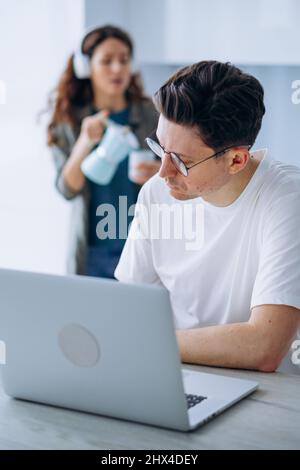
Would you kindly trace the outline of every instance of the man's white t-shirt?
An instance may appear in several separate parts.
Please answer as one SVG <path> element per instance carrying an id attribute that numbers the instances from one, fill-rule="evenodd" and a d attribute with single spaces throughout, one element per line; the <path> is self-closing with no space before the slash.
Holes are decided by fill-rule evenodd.
<path id="1" fill-rule="evenodd" d="M 153 283 L 162 285 L 169 290 L 176 328 L 192 328 L 248 321 L 253 307 L 264 304 L 279 304 L 292 306 L 300 309 L 300 168 L 269 159 L 266 149 L 251 153 L 260 162 L 253 176 L 240 196 L 230 206 L 218 207 L 205 202 L 201 197 L 181 202 L 172 197 L 163 179 L 156 175 L 144 185 L 140 192 L 136 209 L 136 215 L 114 276 L 122 282 Z M 152 209 L 162 207 L 166 211 L 172 206 L 173 212 L 161 212 L 161 225 L 169 219 L 176 229 L 166 234 L 166 228 L 152 232 L 153 224 L 159 225 L 159 218 L 149 216 Z M 292 366 L 291 371 L 300 372 L 300 366 Z M 189 229 L 185 230 L 185 224 L 190 225 Z"/>

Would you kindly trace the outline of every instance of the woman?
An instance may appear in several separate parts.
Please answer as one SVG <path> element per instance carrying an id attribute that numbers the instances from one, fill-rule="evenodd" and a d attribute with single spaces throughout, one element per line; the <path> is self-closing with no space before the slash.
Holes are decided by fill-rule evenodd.
<path id="1" fill-rule="evenodd" d="M 94 147 L 100 142 L 105 130 L 103 120 L 98 115 L 107 116 L 117 123 L 130 126 L 142 148 L 147 148 L 143 139 L 157 127 L 157 114 L 151 101 L 144 96 L 138 75 L 132 73 L 131 64 L 133 53 L 133 44 L 128 34 L 118 28 L 108 25 L 89 32 L 82 40 L 81 49 L 71 57 L 56 90 L 53 115 L 48 128 L 48 143 L 51 147 L 57 170 L 56 187 L 65 199 L 74 200 L 71 230 L 71 239 L 67 269 L 69 273 L 85 274 L 91 276 L 112 277 L 125 241 L 118 238 L 118 229 L 116 239 L 99 239 L 96 230 L 99 218 L 96 213 L 99 204 L 112 204 L 116 211 L 116 220 L 119 221 L 119 196 L 127 196 L 127 208 L 135 204 L 140 186 L 158 171 L 159 162 L 140 163 L 141 177 L 134 183 L 128 179 L 128 157 L 120 163 L 111 182 L 104 187 L 87 180 L 81 170 L 81 164 Z"/>

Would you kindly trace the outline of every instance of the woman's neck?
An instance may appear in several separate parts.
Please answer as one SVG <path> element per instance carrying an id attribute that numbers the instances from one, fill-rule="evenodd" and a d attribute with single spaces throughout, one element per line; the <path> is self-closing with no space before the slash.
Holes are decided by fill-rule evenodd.
<path id="1" fill-rule="evenodd" d="M 102 110 L 108 110 L 111 112 L 116 112 L 121 111 L 127 108 L 128 104 L 128 103 L 125 96 L 124 95 L 114 96 L 110 96 L 106 95 L 101 92 L 94 91 L 94 98 L 93 103 L 96 108 Z"/>

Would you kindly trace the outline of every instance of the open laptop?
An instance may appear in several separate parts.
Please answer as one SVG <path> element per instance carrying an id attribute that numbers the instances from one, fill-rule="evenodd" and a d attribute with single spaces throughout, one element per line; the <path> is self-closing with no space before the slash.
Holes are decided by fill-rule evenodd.
<path id="1" fill-rule="evenodd" d="M 176 339 L 168 292 L 162 288 L 149 285 L 132 285 L 110 280 L 76 276 L 60 276 L 0 269 L 0 340 L 5 343 L 6 364 L 0 366 L 3 389 L 9 395 L 16 398 L 84 411 L 183 431 L 191 430 L 204 423 L 255 390 L 258 383 L 182 369 Z"/>

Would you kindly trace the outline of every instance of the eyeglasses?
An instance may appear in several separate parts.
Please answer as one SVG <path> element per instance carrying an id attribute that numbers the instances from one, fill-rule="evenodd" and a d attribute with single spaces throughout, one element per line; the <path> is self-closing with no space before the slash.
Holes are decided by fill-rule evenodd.
<path id="1" fill-rule="evenodd" d="M 247 144 L 230 146 L 223 149 L 204 159 L 197 162 L 190 166 L 187 166 L 176 153 L 172 152 L 168 152 L 161 146 L 157 140 L 153 139 L 157 137 L 152 133 L 151 137 L 147 137 L 145 140 L 150 149 L 160 158 L 163 159 L 164 155 L 166 154 L 170 155 L 172 162 L 178 171 L 184 176 L 188 176 L 189 170 L 194 167 L 212 158 L 223 155 L 230 149 L 240 147 L 245 147 L 249 151 L 252 145 Z"/>

